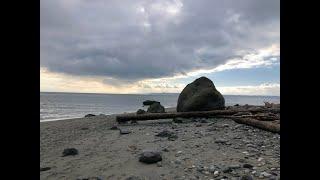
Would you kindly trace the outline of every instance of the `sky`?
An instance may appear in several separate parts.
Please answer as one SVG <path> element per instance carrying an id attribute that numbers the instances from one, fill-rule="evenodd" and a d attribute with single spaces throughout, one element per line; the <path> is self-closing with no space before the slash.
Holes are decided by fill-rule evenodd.
<path id="1" fill-rule="evenodd" d="M 226 95 L 280 95 L 280 0 L 259 1 L 255 0 L 131 0 L 42 0 L 40 6 L 40 91 L 45 92 L 115 93 L 125 94 L 156 93 L 180 93 L 185 86 L 201 76 L 205 76 L 213 81 L 218 91 Z"/>

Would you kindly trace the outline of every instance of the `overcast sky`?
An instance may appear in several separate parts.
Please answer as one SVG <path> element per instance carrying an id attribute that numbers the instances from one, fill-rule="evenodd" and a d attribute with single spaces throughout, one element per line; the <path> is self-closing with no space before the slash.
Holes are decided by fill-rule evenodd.
<path id="1" fill-rule="evenodd" d="M 269 95 L 280 95 L 280 5 L 279 0 L 196 0 L 70 0 L 41 0 L 40 53 L 41 65 L 40 69 L 41 85 L 41 91 L 109 93 L 141 93 L 164 92 L 179 92 L 189 83 L 201 76 L 206 76 L 212 80 L 218 89 L 224 94 Z"/>

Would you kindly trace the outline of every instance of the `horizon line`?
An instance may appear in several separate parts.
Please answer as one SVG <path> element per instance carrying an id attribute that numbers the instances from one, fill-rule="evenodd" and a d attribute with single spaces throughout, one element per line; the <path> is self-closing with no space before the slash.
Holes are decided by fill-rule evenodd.
<path id="1" fill-rule="evenodd" d="M 179 93 L 172 93 L 168 92 L 158 93 L 97 93 L 91 92 L 93 93 L 89 92 L 67 92 L 51 91 L 40 91 L 40 93 L 57 93 L 74 94 L 99 94 L 104 95 L 102 94 L 109 95 L 143 95 L 160 94 L 181 94 Z M 239 94 L 241 95 L 229 94 L 221 94 L 224 96 L 265 96 L 276 97 L 280 97 L 280 95 L 243 95 Z"/>

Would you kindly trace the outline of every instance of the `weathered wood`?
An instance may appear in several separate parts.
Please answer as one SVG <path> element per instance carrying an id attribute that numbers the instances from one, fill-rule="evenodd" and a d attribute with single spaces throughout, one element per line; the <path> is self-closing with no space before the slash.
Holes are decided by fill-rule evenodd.
<path id="1" fill-rule="evenodd" d="M 249 112 L 254 113 L 267 112 L 274 111 L 278 112 L 278 110 L 261 108 L 255 108 L 257 109 L 237 110 L 221 110 L 203 111 L 185 112 L 181 112 L 161 113 L 152 113 L 142 114 L 136 115 L 138 114 L 132 115 L 120 115 L 116 117 L 117 122 L 120 123 L 133 120 L 143 121 L 144 120 L 166 119 L 181 117 L 182 118 L 202 117 L 214 117 L 218 115 L 231 115 L 235 114 L 239 112 Z"/>
<path id="2" fill-rule="evenodd" d="M 229 118 L 231 119 L 238 123 L 243 124 L 249 125 L 255 127 L 272 132 L 276 133 L 280 133 L 280 125 L 278 124 L 257 120 L 250 118 L 244 118 L 234 117 Z"/>

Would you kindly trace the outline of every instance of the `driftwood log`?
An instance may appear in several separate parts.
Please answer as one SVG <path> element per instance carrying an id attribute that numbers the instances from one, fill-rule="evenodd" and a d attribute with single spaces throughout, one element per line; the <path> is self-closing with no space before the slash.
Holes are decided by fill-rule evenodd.
<path id="1" fill-rule="evenodd" d="M 253 113 L 272 112 L 279 113 L 281 109 L 273 109 L 257 108 L 259 109 L 243 110 L 220 110 L 206 111 L 186 112 L 182 112 L 160 113 L 153 113 L 134 115 L 120 115 L 116 117 L 117 122 L 119 123 L 123 123 L 129 121 L 140 121 L 160 119 L 167 119 L 180 117 L 182 118 L 203 117 L 207 117 L 207 118 L 211 117 L 220 118 L 228 118 L 233 120 L 238 123 L 243 124 L 249 125 L 255 127 L 272 132 L 276 133 L 280 133 L 280 125 L 275 123 L 270 122 L 260 121 L 263 119 L 260 114 L 256 117 L 254 116 L 256 115 L 246 116 L 231 116 L 233 115 L 240 112 L 249 112 Z M 276 119 L 272 119 L 275 117 L 268 117 L 264 119 L 273 120 L 278 120 Z M 257 118 L 261 119 L 261 120 L 254 119 L 252 118 Z"/>
<path id="2" fill-rule="evenodd" d="M 275 112 L 277 113 L 281 111 L 278 109 L 274 109 L 256 108 L 258 109 L 238 110 L 222 110 L 202 111 L 184 112 L 180 112 L 160 113 L 150 113 L 142 114 L 136 115 L 138 114 L 122 115 L 116 116 L 117 123 L 121 123 L 133 120 L 143 121 L 144 120 L 166 119 L 181 117 L 182 118 L 203 117 L 215 117 L 219 115 L 233 115 L 240 112 L 263 113 L 261 112 Z"/>

